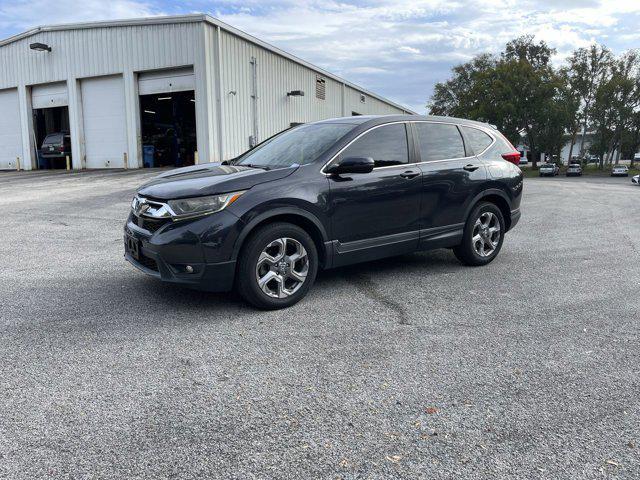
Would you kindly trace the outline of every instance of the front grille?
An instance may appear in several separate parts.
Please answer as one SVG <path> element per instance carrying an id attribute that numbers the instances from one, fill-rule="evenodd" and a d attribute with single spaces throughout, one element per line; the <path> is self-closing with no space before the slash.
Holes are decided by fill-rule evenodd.
<path id="1" fill-rule="evenodd" d="M 161 227 L 170 222 L 170 219 L 152 219 L 144 216 L 139 217 L 132 213 L 131 214 L 131 221 L 139 227 L 153 233 L 160 229 Z"/>

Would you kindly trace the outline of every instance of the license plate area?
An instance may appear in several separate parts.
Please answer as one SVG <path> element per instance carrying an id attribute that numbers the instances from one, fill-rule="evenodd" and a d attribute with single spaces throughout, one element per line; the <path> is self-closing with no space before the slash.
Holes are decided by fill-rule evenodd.
<path id="1" fill-rule="evenodd" d="M 136 260 L 139 260 L 140 252 L 140 241 L 134 237 L 128 234 L 125 234 L 124 239 L 125 248 L 125 252 L 129 254 L 133 258 Z"/>

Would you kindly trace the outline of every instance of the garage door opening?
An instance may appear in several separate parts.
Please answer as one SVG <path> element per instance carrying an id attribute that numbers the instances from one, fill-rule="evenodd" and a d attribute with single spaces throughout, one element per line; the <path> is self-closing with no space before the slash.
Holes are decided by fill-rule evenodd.
<path id="1" fill-rule="evenodd" d="M 67 156 L 70 163 L 72 158 L 71 144 L 69 130 L 69 115 L 67 105 L 47 108 L 39 108 L 33 110 L 34 122 L 34 133 L 39 169 L 65 169 L 67 166 Z"/>
<path id="2" fill-rule="evenodd" d="M 143 149 L 143 161 L 144 167 L 178 167 L 194 165 L 197 148 L 194 91 L 177 92 L 146 95 L 140 95 L 141 121 L 141 129 Z"/>

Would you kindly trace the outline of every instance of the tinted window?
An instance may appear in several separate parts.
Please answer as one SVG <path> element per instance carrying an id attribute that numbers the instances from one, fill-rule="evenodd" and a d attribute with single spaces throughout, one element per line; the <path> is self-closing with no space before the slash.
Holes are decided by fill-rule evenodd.
<path id="1" fill-rule="evenodd" d="M 335 143 L 339 139 L 355 127 L 350 124 L 337 124 L 327 123 L 325 124 L 311 124 L 298 126 L 277 135 L 245 154 L 235 163 L 239 165 L 252 165 L 270 168 L 277 168 L 288 167 L 294 164 L 304 165 L 314 161 Z"/>
<path id="2" fill-rule="evenodd" d="M 455 125 L 431 123 L 415 123 L 417 131 L 419 147 L 422 161 L 431 161 L 466 157 L 465 153 L 464 144 L 460 133 Z"/>
<path id="3" fill-rule="evenodd" d="M 469 142 L 472 149 L 475 154 L 479 154 L 483 152 L 494 140 L 487 134 L 475 128 L 466 127 L 462 127 L 464 131 L 465 135 Z"/>
<path id="4" fill-rule="evenodd" d="M 388 166 L 408 163 L 409 159 L 406 129 L 404 124 L 395 124 L 376 128 L 362 136 L 341 153 L 341 158 L 354 157 L 370 157 L 374 159 L 376 167 Z"/>
<path id="5" fill-rule="evenodd" d="M 62 134 L 49 134 L 45 139 L 43 143 L 44 144 L 61 144 L 62 142 Z"/>

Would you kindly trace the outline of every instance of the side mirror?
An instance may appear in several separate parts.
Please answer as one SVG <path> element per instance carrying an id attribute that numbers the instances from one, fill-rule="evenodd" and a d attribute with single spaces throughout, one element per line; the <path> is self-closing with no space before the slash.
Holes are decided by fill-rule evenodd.
<path id="1" fill-rule="evenodd" d="M 372 171 L 374 167 L 374 160 L 370 157 L 348 157 L 340 160 L 329 166 L 326 171 L 330 174 L 349 174 L 368 173 Z"/>

